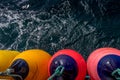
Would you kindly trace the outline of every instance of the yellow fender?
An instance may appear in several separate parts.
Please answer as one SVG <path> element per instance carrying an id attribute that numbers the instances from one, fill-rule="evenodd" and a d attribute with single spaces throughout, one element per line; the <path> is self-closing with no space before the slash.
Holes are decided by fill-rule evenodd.
<path id="1" fill-rule="evenodd" d="M 6 70 L 10 65 L 11 61 L 21 52 L 9 50 L 0 50 L 0 72 L 2 72 Z M 12 80 L 11 77 L 7 76 L 0 76 L 0 78 L 1 80 L 4 79 L 8 80 Z"/>
<path id="2" fill-rule="evenodd" d="M 16 51 L 6 50 L 0 50 L 0 72 L 5 71 L 9 66 L 11 62 L 20 52 Z"/>
<path id="3" fill-rule="evenodd" d="M 25 80 L 47 80 L 48 76 L 48 63 L 51 58 L 51 55 L 46 52 L 42 50 L 37 49 L 33 49 L 31 50 L 27 50 L 22 52 L 22 53 L 15 57 L 11 64 L 11 66 L 13 69 L 15 65 L 15 68 L 22 66 L 21 67 L 23 66 L 21 65 L 23 62 L 24 67 L 25 65 L 28 65 L 29 70 L 27 74 L 28 75 L 23 78 Z M 22 75 L 26 69 L 24 69 L 25 67 L 23 68 L 23 72 L 21 69 L 20 71 L 16 72 L 18 71 L 15 72 L 20 74 L 23 76 L 25 75 L 23 75 Z M 21 63 L 17 65 L 16 63 Z M 21 71 L 21 73 L 19 72 Z"/>

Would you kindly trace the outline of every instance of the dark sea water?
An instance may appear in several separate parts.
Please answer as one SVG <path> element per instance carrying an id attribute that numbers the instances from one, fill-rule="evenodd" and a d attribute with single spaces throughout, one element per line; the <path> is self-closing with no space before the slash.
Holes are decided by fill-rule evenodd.
<path id="1" fill-rule="evenodd" d="M 0 49 L 6 49 L 22 51 L 29 49 L 42 49 L 48 52 L 52 55 L 57 51 L 61 49 L 68 48 L 73 49 L 81 53 L 84 58 L 87 59 L 88 55 L 94 50 L 97 48 L 104 47 L 113 47 L 119 49 L 120 49 L 120 0 L 0 0 Z"/>

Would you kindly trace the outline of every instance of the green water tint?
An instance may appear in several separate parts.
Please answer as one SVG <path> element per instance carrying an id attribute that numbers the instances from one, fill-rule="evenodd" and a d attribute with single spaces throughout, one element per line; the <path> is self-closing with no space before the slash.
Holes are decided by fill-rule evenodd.
<path id="1" fill-rule="evenodd" d="M 114 47 L 119 49 L 120 47 L 120 26 L 120 17 L 119 12 L 120 6 L 120 0 L 116 1 L 117 0 L 39 0 L 5 0 L 7 1 L 2 0 L 1 2 L 0 0 L 0 49 L 10 49 L 14 50 L 23 51 L 28 49 L 32 49 L 34 48 L 46 50 L 47 52 L 51 53 L 51 55 L 55 53 L 56 51 L 64 48 L 68 48 L 73 49 L 81 53 L 86 60 L 88 56 L 93 50 L 94 50 L 101 47 Z"/>

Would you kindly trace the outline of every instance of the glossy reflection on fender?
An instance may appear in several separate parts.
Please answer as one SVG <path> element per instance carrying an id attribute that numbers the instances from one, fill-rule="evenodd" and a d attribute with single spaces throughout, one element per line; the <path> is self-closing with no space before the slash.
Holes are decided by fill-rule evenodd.
<path id="1" fill-rule="evenodd" d="M 73 50 L 69 49 L 65 49 L 61 50 L 55 53 L 51 59 L 49 63 L 48 69 L 49 71 L 49 76 L 50 76 L 55 73 L 56 68 L 59 68 L 57 67 L 62 66 L 64 69 L 63 73 L 59 76 L 56 76 L 52 79 L 55 80 L 83 80 L 85 79 L 86 71 L 86 63 L 82 56 L 77 52 Z"/>

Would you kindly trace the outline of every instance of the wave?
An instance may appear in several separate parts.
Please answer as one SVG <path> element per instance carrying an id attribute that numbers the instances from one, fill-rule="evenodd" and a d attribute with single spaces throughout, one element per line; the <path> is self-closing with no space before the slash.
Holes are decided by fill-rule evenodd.
<path id="1" fill-rule="evenodd" d="M 12 49 L 16 50 L 21 51 L 28 49 L 37 48 L 43 49 L 49 52 L 51 55 L 59 49 L 68 48 L 74 49 L 81 53 L 85 58 L 87 58 L 90 52 L 97 48 L 102 47 L 113 47 L 120 48 L 120 37 L 119 39 L 120 34 L 119 30 L 120 30 L 120 1 L 112 0 L 60 0 L 7 0 L 5 1 L 1 0 L 0 3 L 0 49 Z"/>

